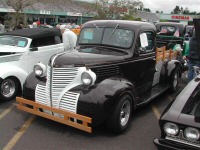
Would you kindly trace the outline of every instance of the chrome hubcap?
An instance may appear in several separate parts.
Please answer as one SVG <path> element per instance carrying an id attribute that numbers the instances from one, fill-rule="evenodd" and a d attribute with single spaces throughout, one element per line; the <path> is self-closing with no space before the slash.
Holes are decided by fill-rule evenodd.
<path id="1" fill-rule="evenodd" d="M 130 115 L 130 110 L 131 106 L 130 108 L 130 103 L 127 99 L 123 104 L 121 108 L 120 117 L 120 122 L 122 126 L 125 126 L 127 123 L 129 119 Z"/>
<path id="2" fill-rule="evenodd" d="M 1 92 L 4 97 L 10 97 L 14 94 L 15 90 L 15 82 L 14 81 L 10 79 L 5 79 L 7 80 L 4 80 L 1 86 Z"/>

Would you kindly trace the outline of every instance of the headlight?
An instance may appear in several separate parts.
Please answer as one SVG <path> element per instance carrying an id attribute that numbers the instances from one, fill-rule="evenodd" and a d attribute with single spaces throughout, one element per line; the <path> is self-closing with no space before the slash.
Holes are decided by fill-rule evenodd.
<path id="1" fill-rule="evenodd" d="M 34 66 L 34 72 L 36 76 L 42 77 L 46 75 L 46 66 L 44 64 L 40 63 L 38 63 L 38 64 Z"/>
<path id="2" fill-rule="evenodd" d="M 198 131 L 197 129 L 190 127 L 189 127 L 185 129 L 184 132 L 185 137 L 189 140 L 192 140 L 197 141 L 200 137 L 199 129 Z"/>
<path id="3" fill-rule="evenodd" d="M 164 130 L 167 135 L 177 135 L 179 131 L 179 129 L 177 125 L 173 123 L 166 123 L 164 126 Z"/>
<path id="4" fill-rule="evenodd" d="M 81 77 L 83 84 L 87 85 L 91 85 L 92 83 L 92 78 L 90 74 L 86 72 L 83 72 L 81 76 Z"/>

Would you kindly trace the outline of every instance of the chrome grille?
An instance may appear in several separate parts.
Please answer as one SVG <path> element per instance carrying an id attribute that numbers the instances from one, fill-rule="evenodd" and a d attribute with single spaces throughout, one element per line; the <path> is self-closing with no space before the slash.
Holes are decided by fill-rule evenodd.
<path id="1" fill-rule="evenodd" d="M 47 102 L 48 100 L 51 105 L 50 99 L 51 100 L 50 94 L 51 88 L 50 90 L 51 84 L 51 79 L 50 81 L 51 77 L 51 68 L 49 65 L 47 68 L 47 76 L 46 87 L 45 91 L 46 89 L 46 96 Z"/>
<path id="2" fill-rule="evenodd" d="M 166 139 L 169 140 L 180 143 L 185 144 L 196 147 L 200 148 L 200 142 L 198 141 L 195 142 L 194 140 L 193 142 L 186 139 L 185 137 L 181 136 L 182 137 L 178 136 L 176 137 L 168 136 L 167 135 Z"/>
<path id="3" fill-rule="evenodd" d="M 51 86 L 51 92 L 52 106 L 54 107 L 58 107 L 58 98 L 63 89 L 71 83 L 78 73 L 78 68 L 76 67 L 77 68 L 73 67 L 75 68 L 53 68 Z"/>
<path id="4" fill-rule="evenodd" d="M 71 111 L 75 113 L 76 113 L 77 101 L 79 97 L 80 94 L 79 93 L 69 92 L 68 90 L 68 92 L 64 94 L 60 102 L 59 107 L 61 109 Z"/>
<path id="5" fill-rule="evenodd" d="M 46 99 L 46 94 L 44 92 L 45 90 L 45 86 L 43 85 L 38 84 L 36 88 L 35 97 L 36 102 L 46 105 L 50 106 L 50 101 Z"/>

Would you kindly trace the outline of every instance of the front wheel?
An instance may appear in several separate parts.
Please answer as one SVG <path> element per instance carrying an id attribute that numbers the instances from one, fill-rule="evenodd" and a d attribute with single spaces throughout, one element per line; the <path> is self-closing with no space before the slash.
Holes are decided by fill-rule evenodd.
<path id="1" fill-rule="evenodd" d="M 14 99 L 16 97 L 18 90 L 18 85 L 17 81 L 13 78 L 8 78 L 4 79 L 4 80 L 0 82 L 0 91 L 1 89 L 0 94 L 0 101 L 6 101 Z"/>
<path id="2" fill-rule="evenodd" d="M 107 121 L 107 128 L 111 131 L 115 133 L 120 133 L 124 132 L 127 128 L 129 124 L 132 113 L 132 99 L 129 95 L 125 95 L 121 97 L 117 105 L 114 110 L 110 116 Z"/>

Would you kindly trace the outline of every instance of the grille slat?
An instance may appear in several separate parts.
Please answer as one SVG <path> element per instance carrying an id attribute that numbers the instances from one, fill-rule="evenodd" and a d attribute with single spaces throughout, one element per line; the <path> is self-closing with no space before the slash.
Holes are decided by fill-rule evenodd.
<path id="1" fill-rule="evenodd" d="M 53 107 L 57 107 L 61 109 L 71 111 L 76 113 L 76 110 L 78 98 L 80 94 L 78 93 L 69 92 L 69 91 L 64 94 L 60 101 L 60 104 L 58 99 L 60 95 L 64 88 L 68 86 L 69 84 L 73 82 L 74 78 L 77 76 L 79 68 L 51 68 L 49 65 L 47 68 L 47 79 L 46 86 L 38 84 L 36 90 L 36 95 L 35 93 L 37 103 L 41 103 L 46 105 L 50 105 Z M 44 92 L 45 90 L 45 94 Z"/>

